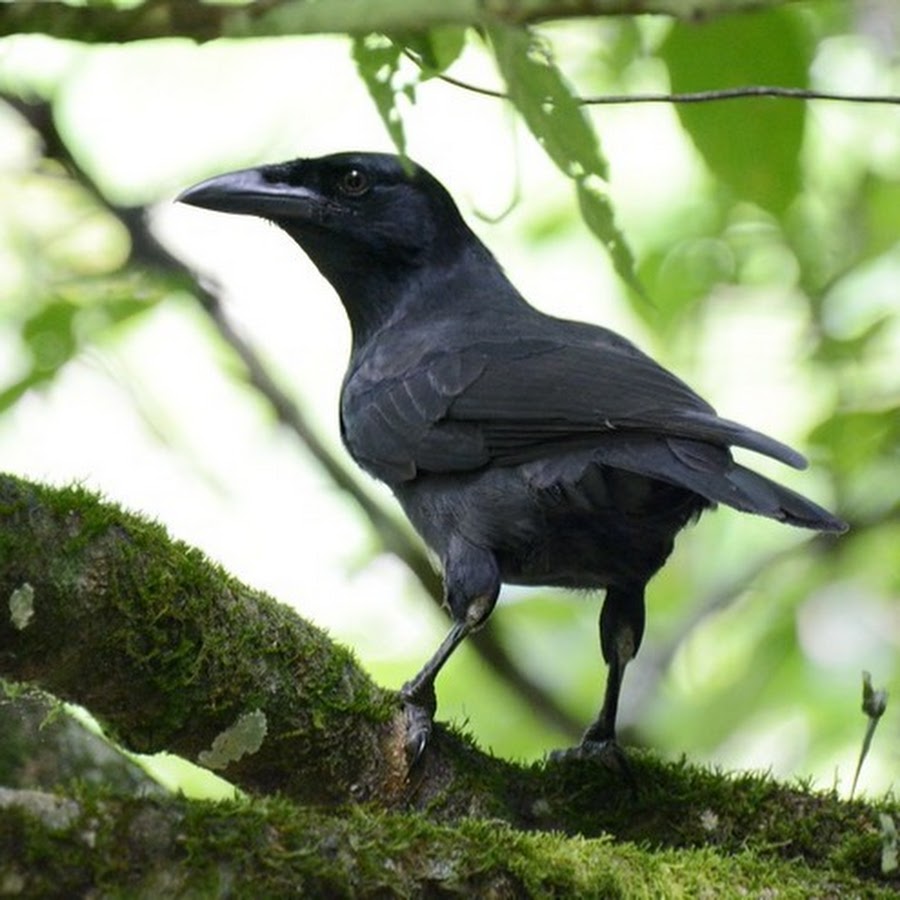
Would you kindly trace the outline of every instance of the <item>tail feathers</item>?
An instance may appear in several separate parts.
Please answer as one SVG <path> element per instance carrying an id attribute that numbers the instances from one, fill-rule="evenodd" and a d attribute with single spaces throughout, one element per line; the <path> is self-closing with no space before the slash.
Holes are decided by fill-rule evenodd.
<path id="1" fill-rule="evenodd" d="M 847 524 L 823 508 L 799 494 L 740 465 L 734 465 L 726 474 L 727 486 L 724 491 L 717 491 L 715 499 L 740 510 L 765 516 L 797 526 L 822 531 L 839 533 L 847 530 Z"/>
<path id="2" fill-rule="evenodd" d="M 846 523 L 803 496 L 734 462 L 728 449 L 701 441 L 623 432 L 615 432 L 597 442 L 587 457 L 580 455 L 565 457 L 580 470 L 588 460 L 654 478 L 689 489 L 713 502 L 722 503 L 742 511 L 764 516 L 796 526 L 827 532 L 844 532 L 847 528 Z M 555 479 L 560 477 L 558 463 L 553 469 Z"/>
<path id="3" fill-rule="evenodd" d="M 714 444 L 720 446 L 724 443 L 745 448 L 770 457 L 797 469 L 806 469 L 807 461 L 804 456 L 792 448 L 762 433 L 736 422 L 701 411 L 690 411 L 683 414 L 683 421 L 689 424 L 691 430 L 685 437 Z M 675 432 L 681 420 L 675 424 L 668 424 L 667 431 L 671 434 Z"/>

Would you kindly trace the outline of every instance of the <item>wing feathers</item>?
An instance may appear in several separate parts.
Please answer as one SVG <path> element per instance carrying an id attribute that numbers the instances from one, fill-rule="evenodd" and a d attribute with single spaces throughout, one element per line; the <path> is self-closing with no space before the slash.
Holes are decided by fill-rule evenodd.
<path id="1" fill-rule="evenodd" d="M 380 367 L 364 361 L 348 379 L 341 405 L 347 445 L 365 467 L 388 482 L 410 479 L 420 472 L 459 472 L 488 465 L 515 465 L 559 454 L 596 449 L 598 460 L 663 479 L 668 470 L 679 474 L 676 481 L 709 497 L 710 488 L 701 486 L 701 476 L 733 467 L 727 448 L 735 444 L 799 468 L 806 463 L 799 453 L 767 436 L 716 415 L 714 409 L 682 382 L 624 340 L 610 333 L 573 324 L 572 343 L 531 336 L 491 340 L 487 334 L 477 346 L 454 347 L 452 335 L 438 351 L 424 339 L 419 357 L 410 353 L 408 343 L 391 358 L 389 342 L 384 338 L 379 348 L 380 359 L 394 359 L 387 378 Z M 734 498 L 712 497 L 737 506 L 747 484 L 728 487 Z M 630 445 L 626 435 L 642 437 Z"/>

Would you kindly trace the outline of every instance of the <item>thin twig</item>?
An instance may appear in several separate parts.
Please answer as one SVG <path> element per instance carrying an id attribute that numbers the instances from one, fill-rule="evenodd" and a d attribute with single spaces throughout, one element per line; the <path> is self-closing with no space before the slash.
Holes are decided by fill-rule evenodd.
<path id="1" fill-rule="evenodd" d="M 664 92 L 635 94 L 590 96 L 577 98 L 578 102 L 584 105 L 645 103 L 662 103 L 685 104 L 711 102 L 758 97 L 763 97 L 798 100 L 845 102 L 872 104 L 885 104 L 900 105 L 900 96 L 892 95 L 855 95 L 780 86 L 748 85 L 736 87 L 677 93 L 668 93 Z"/>
<path id="2" fill-rule="evenodd" d="M 783 86 L 747 85 L 734 87 L 688 92 L 658 92 L 580 96 L 574 98 L 579 105 L 617 105 L 651 103 L 691 104 L 763 97 L 797 100 L 807 100 L 892 105 L 900 105 L 900 95 L 846 94 Z M 508 93 L 474 84 L 443 73 L 430 73 L 424 62 L 405 47 L 402 53 L 423 71 L 448 84 L 479 95 L 496 99 L 509 100 Z"/>

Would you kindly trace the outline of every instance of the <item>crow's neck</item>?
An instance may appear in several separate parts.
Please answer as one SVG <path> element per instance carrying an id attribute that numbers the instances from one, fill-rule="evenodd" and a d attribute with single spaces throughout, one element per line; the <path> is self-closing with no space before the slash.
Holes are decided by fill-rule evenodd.
<path id="1" fill-rule="evenodd" d="M 404 258 L 394 252 L 380 255 L 366 248 L 358 249 L 345 244 L 337 255 L 330 246 L 318 248 L 315 241 L 304 240 L 302 246 L 322 274 L 337 292 L 345 308 L 351 327 L 355 353 L 388 325 L 409 316 L 440 315 L 450 308 L 461 309 L 471 302 L 481 302 L 486 293 L 495 298 L 512 290 L 502 271 L 488 250 L 479 242 L 467 245 L 454 254 L 446 254 L 437 259 Z"/>

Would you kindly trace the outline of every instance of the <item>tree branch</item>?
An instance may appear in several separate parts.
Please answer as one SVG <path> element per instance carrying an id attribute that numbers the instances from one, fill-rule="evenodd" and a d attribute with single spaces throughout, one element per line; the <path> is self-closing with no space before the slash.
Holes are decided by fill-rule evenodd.
<path id="1" fill-rule="evenodd" d="M 895 897 L 892 884 L 854 878 L 799 861 L 761 859 L 747 851 L 717 855 L 704 848 L 660 852 L 605 840 L 573 840 L 557 835 L 520 833 L 495 821 L 468 819 L 450 827 L 400 813 L 385 814 L 359 808 L 337 811 L 301 809 L 285 803 L 267 801 L 200 803 L 173 798 L 166 801 L 107 796 L 97 800 L 85 788 L 74 799 L 43 792 L 0 790 L 0 864 L 7 893 L 31 897 L 63 896 L 202 897 L 238 896 L 377 897 L 571 897 L 588 898 L 637 897 L 777 896 L 781 898 Z"/>
<path id="2" fill-rule="evenodd" d="M 41 792 L 0 790 L 0 847 L 5 890 L 23 896 L 201 896 L 415 897 L 590 898 L 672 896 L 777 896 L 781 898 L 894 897 L 892 884 L 854 878 L 799 861 L 761 859 L 749 852 L 716 855 L 705 848 L 660 852 L 605 840 L 571 840 L 561 836 L 518 832 L 495 821 L 466 819 L 450 827 L 401 813 L 384 814 L 361 808 L 337 811 L 301 809 L 289 804 L 269 801 L 199 803 L 173 798 L 166 801 L 107 796 L 97 800 L 84 788 L 74 799 Z"/>
<path id="3" fill-rule="evenodd" d="M 326 0 L 262 0 L 244 5 L 229 3 L 186 3 L 181 0 L 149 0 L 131 9 L 103 4 L 76 6 L 56 0 L 0 3 L 0 36 L 33 32 L 88 43 L 116 43 L 177 36 L 203 42 L 220 37 L 257 37 L 293 34 L 415 31 L 442 25 L 526 24 L 548 20 L 613 15 L 661 14 L 683 19 L 697 19 L 749 9 L 772 8 L 790 0 Z"/>
<path id="4" fill-rule="evenodd" d="M 18 597 L 32 612 L 26 616 L 4 615 L 0 621 L 0 676 L 35 682 L 59 697 L 78 702 L 97 714 L 126 747 L 142 752 L 169 750 L 193 760 L 204 759 L 245 791 L 275 791 L 322 802 L 346 800 L 354 794 L 390 796 L 405 780 L 401 735 L 392 698 L 367 680 L 348 652 L 334 646 L 323 633 L 263 595 L 250 591 L 207 562 L 198 551 L 170 541 L 162 529 L 102 504 L 80 489 L 50 491 L 4 476 L 0 480 L 0 598 Z M 214 740 L 243 721 L 244 751 L 212 758 Z"/>
<path id="5" fill-rule="evenodd" d="M 93 711 L 127 747 L 144 751 L 165 749 L 205 763 L 253 795 L 279 793 L 286 801 L 208 804 L 114 798 L 131 793 L 130 777 L 98 797 L 86 793 L 85 780 L 64 782 L 60 796 L 45 795 L 46 784 L 0 779 L 0 873 L 8 884 L 3 860 L 29 859 L 28 876 L 37 878 L 44 869 L 41 847 L 54 847 L 69 874 L 127 859 L 136 865 L 105 867 L 124 880 L 142 870 L 141 855 L 159 853 L 159 865 L 192 859 L 191 871 L 229 863 L 248 878 L 266 867 L 304 883 L 325 865 L 345 878 L 364 878 L 371 848 L 404 870 L 430 854 L 464 867 L 468 879 L 485 870 L 505 873 L 510 860 L 533 858 L 542 877 L 588 878 L 588 871 L 570 855 L 587 847 L 555 835 L 529 836 L 521 830 L 615 837 L 596 844 L 590 852 L 590 877 L 633 870 L 637 879 L 660 878 L 660 866 L 680 871 L 686 886 L 702 875 L 713 885 L 723 877 L 765 884 L 819 885 L 821 896 L 887 896 L 899 879 L 881 876 L 879 812 L 897 816 L 895 800 L 875 805 L 784 787 L 762 776 L 727 777 L 678 764 L 664 764 L 645 753 L 631 753 L 641 791 L 635 796 L 615 773 L 589 761 L 569 760 L 544 766 L 518 767 L 483 754 L 471 744 L 438 725 L 421 767 L 409 781 L 403 757 L 404 717 L 394 697 L 374 686 L 348 653 L 288 609 L 239 583 L 191 549 L 166 537 L 163 529 L 101 502 L 80 489 L 54 490 L 0 475 L 0 598 L 0 676 L 36 683 Z M 418 809 L 428 815 L 384 814 L 397 806 Z M 46 862 L 61 884 L 70 884 L 56 862 Z M 133 840 L 137 821 L 155 838 Z M 241 733 L 232 726 L 249 718 L 252 726 Z M 400 826 L 410 841 L 396 844 Z M 84 833 L 97 833 L 97 843 L 85 842 Z M 633 844 L 658 848 L 639 853 Z"/>
<path id="6" fill-rule="evenodd" d="M 112 793 L 162 798 L 168 792 L 141 767 L 114 745 L 88 728 L 58 700 L 38 690 L 9 685 L 0 679 L 0 731 L 2 751 L 0 755 L 0 785 L 16 790 L 31 791 L 73 790 L 81 783 L 103 784 Z"/>

